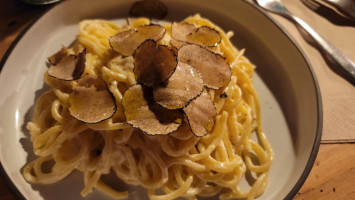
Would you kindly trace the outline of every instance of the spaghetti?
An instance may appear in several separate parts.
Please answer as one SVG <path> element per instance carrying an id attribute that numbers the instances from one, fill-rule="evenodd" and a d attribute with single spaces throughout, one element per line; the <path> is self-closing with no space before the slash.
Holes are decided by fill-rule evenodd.
<path id="1" fill-rule="evenodd" d="M 115 190 L 101 178 L 106 174 L 113 173 L 127 184 L 140 185 L 147 189 L 149 198 L 157 200 L 185 197 L 193 200 L 200 196 L 211 196 L 219 194 L 220 199 L 244 198 L 253 199 L 262 194 L 267 187 L 269 170 L 273 159 L 273 151 L 262 129 L 259 101 L 252 84 L 254 67 L 243 54 L 244 50 L 238 51 L 229 40 L 233 33 L 225 33 L 210 21 L 195 14 L 183 21 L 199 26 L 208 26 L 218 31 L 223 39 L 218 46 L 209 49 L 224 56 L 232 69 L 232 77 L 228 85 L 218 90 L 208 90 L 217 110 L 214 127 L 206 136 L 198 137 L 183 129 L 168 135 L 149 136 L 125 123 L 121 101 L 123 92 L 136 82 L 133 72 L 133 56 L 124 57 L 118 56 L 110 47 L 108 39 L 119 31 L 151 23 L 146 18 L 139 18 L 121 27 L 105 20 L 85 20 L 80 22 L 77 41 L 70 50 L 76 54 L 86 49 L 86 65 L 84 74 L 93 74 L 102 76 L 116 101 L 117 111 L 113 117 L 95 124 L 88 124 L 81 122 L 70 116 L 68 109 L 69 105 L 69 96 L 76 81 L 65 81 L 56 79 L 44 73 L 44 81 L 52 88 L 40 96 L 36 104 L 33 120 L 27 124 L 33 144 L 34 153 L 39 157 L 24 167 L 23 176 L 29 183 L 50 184 L 59 181 L 67 176 L 75 169 L 83 173 L 85 186 L 81 192 L 82 197 L 96 189 L 116 199 L 127 198 L 128 192 Z M 170 46 L 171 24 L 163 25 L 168 33 L 157 43 Z M 240 187 L 246 176 L 254 178 L 252 185 L 247 189 Z M 43 170 L 49 162 L 50 169 Z"/>

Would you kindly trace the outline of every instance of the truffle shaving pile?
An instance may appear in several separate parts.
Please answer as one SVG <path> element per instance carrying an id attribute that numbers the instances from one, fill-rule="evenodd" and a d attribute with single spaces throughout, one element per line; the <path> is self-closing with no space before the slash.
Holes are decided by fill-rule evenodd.
<path id="1" fill-rule="evenodd" d="M 119 32 L 109 39 L 109 43 L 113 51 L 122 57 L 133 57 L 134 67 L 133 71 L 137 84 L 129 86 L 122 96 L 123 113 L 128 124 L 143 131 L 149 135 L 162 135 L 171 133 L 177 130 L 185 118 L 195 136 L 205 136 L 213 127 L 214 118 L 216 114 L 216 108 L 205 88 L 216 90 L 225 86 L 229 83 L 232 73 L 229 65 L 223 56 L 208 49 L 218 45 L 222 38 L 217 31 L 206 26 L 197 27 L 193 24 L 174 22 L 171 27 L 171 35 L 169 44 L 161 44 L 166 39 L 165 35 L 167 31 L 163 26 L 152 24 L 129 28 Z M 115 97 L 110 91 L 101 76 L 82 74 L 85 70 L 86 54 L 85 49 L 77 55 L 68 54 L 68 49 L 64 48 L 47 59 L 52 66 L 48 69 L 48 75 L 61 80 L 78 80 L 70 95 L 70 114 L 77 119 L 86 123 L 97 123 L 111 118 L 117 110 L 115 102 Z M 130 18 L 129 22 L 134 23 L 134 19 Z"/>
<path id="2" fill-rule="evenodd" d="M 212 128 L 216 110 L 215 106 L 207 92 L 202 92 L 205 87 L 213 89 L 218 89 L 225 86 L 229 83 L 232 72 L 229 65 L 224 57 L 207 49 L 207 47 L 212 47 L 217 45 L 221 41 L 221 37 L 217 31 L 206 26 L 200 27 L 191 24 L 174 22 L 172 26 L 170 43 L 173 47 L 159 44 L 162 39 L 161 35 L 167 31 L 160 30 L 156 29 L 157 25 L 152 24 L 144 27 L 150 30 L 144 32 L 141 26 L 136 29 L 138 30 L 130 29 L 119 33 L 110 39 L 111 48 L 123 56 L 133 55 L 134 61 L 134 73 L 138 84 L 132 86 L 123 94 L 122 103 L 127 123 L 141 130 L 150 135 L 163 134 L 168 134 L 177 130 L 182 121 L 182 117 L 167 117 L 171 111 L 179 111 L 185 115 L 193 133 L 197 136 L 202 136 L 207 134 Z M 172 45 L 172 41 L 180 44 L 175 46 Z M 159 35 L 153 39 L 153 35 Z M 157 109 L 160 105 L 161 109 Z"/>

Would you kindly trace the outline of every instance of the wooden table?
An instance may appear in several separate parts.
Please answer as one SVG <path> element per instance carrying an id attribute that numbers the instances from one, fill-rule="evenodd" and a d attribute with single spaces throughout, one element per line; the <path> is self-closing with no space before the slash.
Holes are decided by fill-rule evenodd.
<path id="1" fill-rule="evenodd" d="M 333 100 L 331 97 L 323 95 L 332 94 L 331 87 L 326 86 L 327 82 L 324 76 L 320 75 L 316 69 L 317 74 L 322 94 L 324 108 L 324 115 L 323 136 L 333 135 L 332 137 L 322 138 L 322 141 L 317 158 L 310 174 L 306 181 L 294 199 L 297 200 L 308 200 L 321 199 L 325 200 L 342 199 L 355 199 L 355 145 L 354 140 L 345 140 L 341 137 L 338 138 L 332 134 L 338 132 L 339 128 L 343 134 L 344 130 L 348 134 L 355 134 L 355 123 L 354 118 L 355 112 L 346 114 L 344 119 L 337 119 L 337 112 L 345 112 L 348 110 L 332 111 L 331 106 L 336 107 L 336 104 L 347 104 L 345 107 L 352 109 L 355 105 L 355 97 L 350 101 L 342 101 L 342 98 L 346 98 L 349 94 L 355 96 L 355 86 L 349 86 L 347 82 L 339 80 L 335 77 L 329 77 L 336 79 L 337 83 L 347 88 L 347 90 L 341 91 L 337 91 L 338 99 Z M 18 36 L 27 26 L 52 6 L 32 6 L 21 3 L 15 0 L 7 0 L 0 3 L 0 59 L 4 57 L 7 50 Z M 10 192 L 2 179 L 0 179 L 0 199 L 5 200 L 12 200 L 16 198 Z M 290 6 L 295 11 L 301 10 L 316 17 L 315 13 L 311 14 L 311 11 L 306 11 L 306 7 L 298 2 L 289 0 L 284 0 L 285 4 Z M 335 123 L 340 120 L 347 120 L 351 124 L 339 127 Z M 275 16 L 275 17 L 282 25 L 289 26 L 292 31 L 293 25 Z M 312 53 L 312 48 L 301 42 L 301 47 L 305 49 L 306 53 Z M 297 40 L 302 40 L 298 34 L 294 33 Z M 355 30 L 355 23 L 349 22 Z M 341 108 L 345 106 L 343 105 L 339 107 Z"/>

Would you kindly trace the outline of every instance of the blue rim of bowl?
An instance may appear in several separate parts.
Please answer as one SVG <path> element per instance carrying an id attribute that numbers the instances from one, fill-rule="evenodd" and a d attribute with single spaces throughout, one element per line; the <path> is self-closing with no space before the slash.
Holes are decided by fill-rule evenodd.
<path id="1" fill-rule="evenodd" d="M 302 186 L 306 180 L 313 166 L 316 159 L 321 141 L 323 121 L 323 114 L 321 94 L 318 82 L 314 71 L 312 66 L 307 57 L 302 49 L 299 45 L 287 30 L 278 22 L 274 19 L 264 10 L 253 3 L 243 0 L 243 2 L 248 4 L 257 10 L 261 13 L 277 27 L 291 42 L 298 50 L 306 61 L 309 71 L 312 76 L 314 85 L 316 90 L 317 106 L 317 127 L 316 136 L 313 143 L 313 147 L 307 164 L 300 177 L 289 193 L 286 195 L 285 200 L 291 200 L 295 196 Z M 5 53 L 0 63 L 0 74 L 5 64 L 7 59 L 17 44 L 29 29 L 40 19 L 48 12 L 58 5 L 66 1 L 60 1 L 54 5 L 31 23 L 20 33 Z M 14 184 L 5 171 L 0 160 L 0 178 L 2 178 L 9 189 L 16 199 L 26 199 L 23 195 Z"/>

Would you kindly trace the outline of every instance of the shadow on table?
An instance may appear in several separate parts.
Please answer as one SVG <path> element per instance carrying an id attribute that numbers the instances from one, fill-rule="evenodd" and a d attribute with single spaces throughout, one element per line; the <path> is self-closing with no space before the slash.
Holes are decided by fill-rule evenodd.
<path id="1" fill-rule="evenodd" d="M 343 67 L 339 65 L 328 56 L 320 46 L 311 36 L 310 34 L 303 30 L 303 28 L 297 25 L 297 27 L 300 33 L 305 40 L 312 46 L 319 51 L 320 55 L 322 56 L 326 63 L 329 68 L 336 74 L 341 77 L 348 82 L 354 86 L 355 86 L 355 80 Z M 351 61 L 354 63 L 355 63 L 353 60 Z M 351 59 L 349 58 L 348 58 L 349 60 Z"/>
<path id="2" fill-rule="evenodd" d="M 341 16 L 333 10 L 325 6 L 321 5 L 317 8 L 315 9 L 309 8 L 312 10 L 316 13 L 328 20 L 331 23 L 335 25 L 342 26 L 351 26 L 355 27 L 355 20 L 348 19 L 344 17 Z"/>

